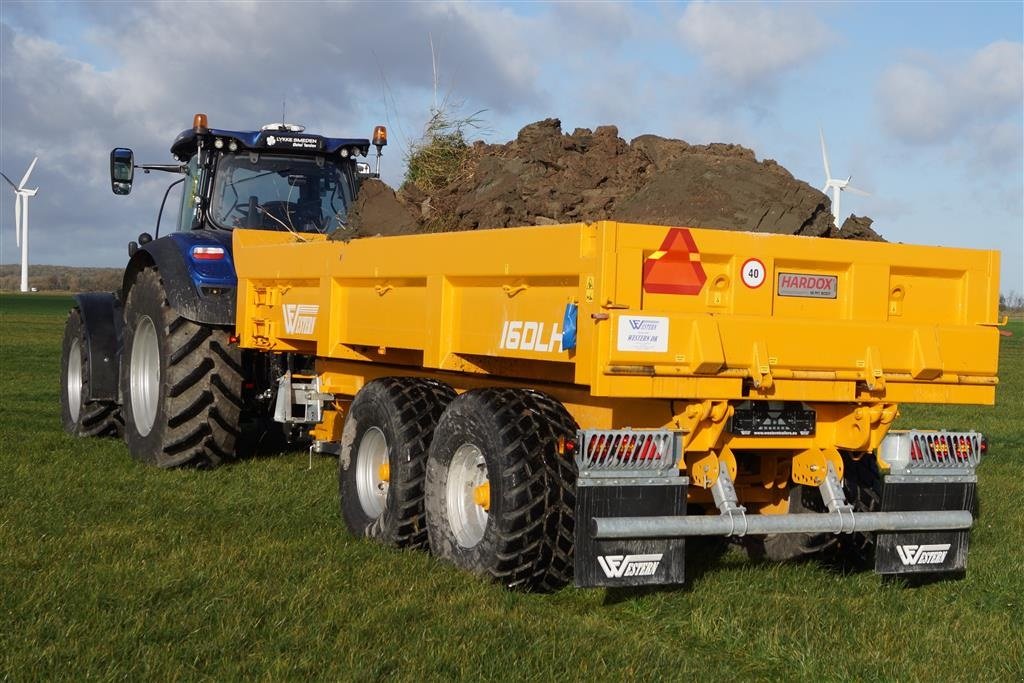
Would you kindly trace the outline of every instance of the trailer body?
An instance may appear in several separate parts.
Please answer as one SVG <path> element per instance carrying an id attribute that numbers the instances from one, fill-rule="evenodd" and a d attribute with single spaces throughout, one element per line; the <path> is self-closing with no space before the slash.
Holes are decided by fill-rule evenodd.
<path id="1" fill-rule="evenodd" d="M 363 388 L 389 377 L 440 383 L 462 394 L 497 388 L 542 392 L 564 407 L 579 428 L 571 439 L 558 438 L 557 457 L 572 463 L 576 581 L 583 586 L 681 582 L 683 537 L 707 533 L 780 535 L 830 533 L 878 537 L 876 567 L 884 573 L 963 570 L 977 466 L 985 443 L 976 433 L 889 433 L 900 403 L 993 404 L 998 379 L 998 252 L 606 222 L 596 223 L 333 241 L 318 236 L 235 230 L 233 251 L 238 280 L 236 333 L 241 347 L 255 353 L 312 359 L 312 371 L 283 376 L 278 394 L 278 420 L 309 425 L 318 449 L 341 454 L 342 464 L 362 456 L 352 449 L 352 404 Z M 866 472 L 872 473 L 876 509 L 859 509 L 855 498 Z M 789 512 L 817 512 L 833 519 L 793 525 Z M 474 501 L 488 513 L 487 479 L 473 483 Z M 391 475 L 382 468 L 367 486 L 386 493 Z M 684 517 L 717 514 L 715 526 Z M 793 496 L 813 492 L 813 506 Z"/>

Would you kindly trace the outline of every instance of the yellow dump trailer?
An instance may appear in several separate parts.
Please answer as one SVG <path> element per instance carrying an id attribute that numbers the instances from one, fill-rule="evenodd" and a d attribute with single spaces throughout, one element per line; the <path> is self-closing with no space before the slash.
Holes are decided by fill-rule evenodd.
<path id="1" fill-rule="evenodd" d="M 603 222 L 527 228 L 360 239 L 348 243 L 280 232 L 235 230 L 233 250 L 238 280 L 236 333 L 240 347 L 286 359 L 276 392 L 276 419 L 310 428 L 318 451 L 338 453 L 343 518 L 352 531 L 396 545 L 425 547 L 461 566 L 513 586 L 549 589 L 572 579 L 584 586 L 681 582 L 685 537 L 700 535 L 738 536 L 752 551 L 773 558 L 828 551 L 858 562 L 870 558 L 882 574 L 963 571 L 974 504 L 975 470 L 986 444 L 977 432 L 889 431 L 901 402 L 993 404 L 997 379 L 998 252 Z"/>

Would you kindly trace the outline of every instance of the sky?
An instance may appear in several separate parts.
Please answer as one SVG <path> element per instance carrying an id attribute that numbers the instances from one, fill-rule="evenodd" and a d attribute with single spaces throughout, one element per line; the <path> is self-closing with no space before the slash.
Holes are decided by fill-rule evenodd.
<path id="1" fill-rule="evenodd" d="M 505 142 L 531 121 L 557 116 L 565 131 L 613 123 L 626 140 L 648 132 L 696 143 L 741 143 L 819 188 L 825 184 L 818 132 L 824 130 L 833 174 L 870 193 L 869 197 L 843 194 L 843 214 L 870 215 L 877 231 L 890 241 L 1001 250 L 1003 293 L 1024 293 L 1024 2 L 870 3 L 681 2 L 647 3 L 489 3 L 59 2 L 0 2 L 0 169 L 17 182 L 34 156 L 41 157 L 29 184 L 41 188 L 31 202 L 30 263 L 122 267 L 128 241 L 153 228 L 170 175 L 139 175 L 130 197 L 113 196 L 109 182 L 109 150 L 118 146 L 132 147 L 138 162 L 170 163 L 169 144 L 198 111 L 207 113 L 212 127 L 243 130 L 286 119 L 335 137 L 369 137 L 375 124 L 386 123 L 391 133 L 382 168 L 385 181 L 401 183 L 407 147 L 420 136 L 432 106 L 443 104 L 460 116 L 480 112 L 482 140 Z M 0 190 L 0 263 L 15 263 L 13 191 Z"/>

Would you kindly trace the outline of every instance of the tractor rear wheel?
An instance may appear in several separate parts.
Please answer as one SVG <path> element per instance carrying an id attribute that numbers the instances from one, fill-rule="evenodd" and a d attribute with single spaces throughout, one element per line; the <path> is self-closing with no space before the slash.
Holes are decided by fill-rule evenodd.
<path id="1" fill-rule="evenodd" d="M 84 323 L 79 309 L 75 306 L 69 313 L 65 326 L 62 346 L 61 369 L 61 411 L 63 428 L 67 433 L 77 436 L 119 436 L 122 428 L 121 414 L 115 401 L 90 400 L 90 358 Z"/>
<path id="2" fill-rule="evenodd" d="M 549 591 L 563 586 L 572 579 L 576 462 L 557 453 L 558 438 L 574 436 L 578 425 L 559 402 L 541 392 L 511 389 L 483 389 L 466 392 L 450 404 L 435 431 L 427 463 L 426 484 L 427 524 L 432 552 L 459 567 L 514 588 Z"/>
<path id="3" fill-rule="evenodd" d="M 125 419 L 125 436 L 131 455 L 142 462 L 166 468 L 185 466 L 212 467 L 235 456 L 240 427 L 243 376 L 240 350 L 229 343 L 229 332 L 225 329 L 196 323 L 177 315 L 168 302 L 161 277 L 155 268 L 147 268 L 139 273 L 127 296 L 125 306 L 125 338 L 120 377 Z"/>
<path id="4" fill-rule="evenodd" d="M 428 449 L 436 426 L 447 405 L 455 398 L 455 391 L 446 384 L 432 379 L 392 377 L 375 380 L 365 385 L 356 395 L 348 412 L 343 431 L 338 473 L 342 517 L 348 529 L 355 535 L 374 539 L 394 547 L 427 548 L 427 534 L 423 497 L 424 473 Z"/>

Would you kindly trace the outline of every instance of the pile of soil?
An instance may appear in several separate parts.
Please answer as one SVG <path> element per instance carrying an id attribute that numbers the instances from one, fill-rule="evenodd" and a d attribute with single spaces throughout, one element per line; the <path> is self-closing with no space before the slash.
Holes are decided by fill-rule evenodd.
<path id="1" fill-rule="evenodd" d="M 773 160 L 758 161 L 753 151 L 735 144 L 690 145 L 684 141 L 645 134 L 626 143 L 613 125 L 563 134 L 559 119 L 548 119 L 525 126 L 514 141 L 504 144 L 473 143 L 464 172 L 451 184 L 430 192 L 408 182 L 397 193 L 379 181 L 365 181 L 353 207 L 343 239 L 360 236 L 550 224 L 608 219 L 628 222 L 814 236 L 883 240 L 871 227 L 871 219 L 851 216 L 839 231 L 832 221 L 829 197 L 797 178 Z"/>

